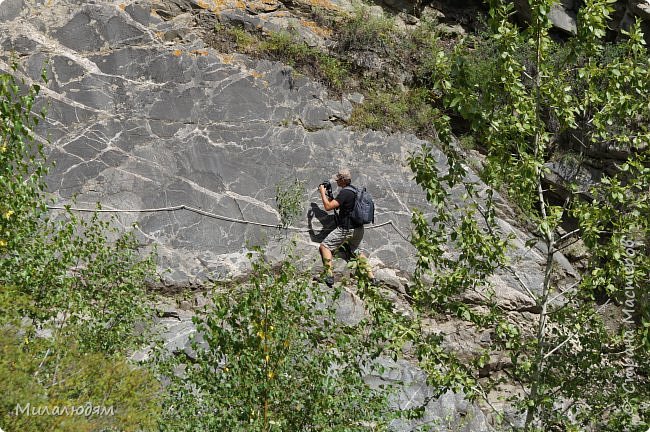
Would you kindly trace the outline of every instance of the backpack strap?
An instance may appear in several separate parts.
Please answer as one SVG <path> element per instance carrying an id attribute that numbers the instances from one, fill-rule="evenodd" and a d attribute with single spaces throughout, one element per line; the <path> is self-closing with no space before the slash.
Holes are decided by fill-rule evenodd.
<path id="1" fill-rule="evenodd" d="M 359 190 L 354 186 L 350 184 L 350 185 L 345 186 L 342 190 L 349 190 L 353 192 L 354 196 L 353 209 L 357 199 Z M 348 226 L 352 227 L 352 224 L 351 220 L 350 215 L 353 210 L 351 210 L 350 214 L 348 214 L 347 219 Z"/>

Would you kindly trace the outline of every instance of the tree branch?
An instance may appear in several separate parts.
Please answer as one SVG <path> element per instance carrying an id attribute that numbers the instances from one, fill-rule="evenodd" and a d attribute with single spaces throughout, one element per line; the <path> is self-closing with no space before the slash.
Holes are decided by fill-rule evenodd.
<path id="1" fill-rule="evenodd" d="M 580 232 L 580 228 L 578 228 L 562 236 L 558 239 L 557 239 L 556 243 L 559 243 L 577 233 Z"/>
<path id="2" fill-rule="evenodd" d="M 538 305 L 539 301 L 536 295 L 532 293 L 532 292 L 522 280 L 519 276 L 514 269 L 509 266 L 504 267 L 510 271 L 520 285 L 524 288 L 531 298 L 535 301 L 536 305 Z"/>

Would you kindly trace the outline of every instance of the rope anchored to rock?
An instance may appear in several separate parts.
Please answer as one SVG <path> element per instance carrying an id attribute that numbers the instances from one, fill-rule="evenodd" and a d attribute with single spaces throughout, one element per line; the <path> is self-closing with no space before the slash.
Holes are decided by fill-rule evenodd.
<path id="1" fill-rule="evenodd" d="M 211 218 L 231 222 L 258 226 L 277 229 L 284 229 L 299 232 L 309 232 L 313 230 L 290 226 L 284 227 L 280 224 L 272 224 L 252 221 L 224 216 L 213 213 L 200 209 L 184 205 L 176 205 L 178 206 L 144 209 L 101 209 L 80 208 L 65 206 L 46 206 L 50 210 L 65 210 L 81 212 L 114 213 L 146 213 L 169 212 L 185 210 Z M 367 228 L 372 229 L 390 225 L 405 241 L 410 242 L 408 238 L 402 233 L 392 220 L 391 220 L 367 227 Z"/>

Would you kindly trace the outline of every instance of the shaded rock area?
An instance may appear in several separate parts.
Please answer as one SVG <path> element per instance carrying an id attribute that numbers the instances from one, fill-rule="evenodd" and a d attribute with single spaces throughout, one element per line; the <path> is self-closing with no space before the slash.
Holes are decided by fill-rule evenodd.
<path id="1" fill-rule="evenodd" d="M 650 43 L 650 2 L 647 0 L 617 0 L 613 6 L 615 10 L 610 17 L 608 25 L 612 38 L 619 37 L 621 32 L 629 29 L 636 19 L 640 18 L 646 41 Z M 561 0 L 554 4 L 549 13 L 549 18 L 554 27 L 560 34 L 569 35 L 573 35 L 577 33 L 577 21 L 580 10 L 583 6 L 582 0 Z M 513 0 L 520 18 L 524 21 L 528 21 L 530 14 L 528 4 L 526 0 Z"/>
<path id="2" fill-rule="evenodd" d="M 473 0 L 464 0 L 460 1 L 446 0 L 434 0 L 426 2 L 422 2 L 411 0 L 382 0 L 381 3 L 398 12 L 407 13 L 414 17 L 429 16 L 434 16 L 442 22 L 448 22 L 461 25 L 468 30 L 476 29 L 480 22 L 478 14 L 486 11 L 484 2 Z M 610 17 L 608 25 L 612 38 L 618 37 L 622 30 L 628 30 L 637 18 L 641 20 L 646 42 L 650 43 L 650 0 L 619 0 L 614 2 L 614 12 Z M 577 33 L 577 19 L 581 8 L 585 3 L 580 0 L 558 0 L 549 11 L 549 18 L 554 28 L 559 35 L 572 35 Z M 510 0 L 514 4 L 518 18 L 525 23 L 530 17 L 530 11 L 527 0 Z"/>
<path id="3" fill-rule="evenodd" d="M 577 15 L 579 5 L 577 1 L 571 0 L 561 0 L 552 6 L 548 16 L 554 27 L 559 31 L 566 34 L 577 34 Z M 524 0 L 515 0 L 514 2 L 516 10 L 520 19 L 525 22 L 529 21 L 531 12 L 528 2 Z"/>

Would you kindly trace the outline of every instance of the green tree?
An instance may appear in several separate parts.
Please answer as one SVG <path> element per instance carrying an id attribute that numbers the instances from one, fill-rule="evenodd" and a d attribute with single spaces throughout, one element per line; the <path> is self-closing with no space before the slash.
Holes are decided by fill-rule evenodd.
<path id="1" fill-rule="evenodd" d="M 120 233 L 96 214 L 88 220 L 76 217 L 69 209 L 55 218 L 47 210 L 45 177 L 48 171 L 42 143 L 34 140 L 33 132 L 45 114 L 34 115 L 40 85 L 18 82 L 11 73 L 1 73 L 0 78 L 0 238 L 0 326 L 2 330 L 0 372 L 0 391 L 5 396 L 0 417 L 4 428 L 26 430 L 91 430 L 102 426 L 135 431 L 138 418 L 144 426 L 155 424 L 158 406 L 155 397 L 157 385 L 152 375 L 144 370 L 135 370 L 125 361 L 128 350 L 144 340 L 144 334 L 136 332 L 136 322 L 146 322 L 149 315 L 145 279 L 153 275 L 153 260 L 151 256 L 140 257 L 133 235 Z M 78 415 L 26 417 L 24 412 L 16 413 L 12 404 L 37 404 L 42 408 L 64 408 L 99 402 L 115 402 L 120 407 L 113 418 L 88 418 Z M 15 64 L 12 73 L 19 73 Z"/>
<path id="2" fill-rule="evenodd" d="M 448 129 L 439 134 L 449 157 L 449 172 L 439 173 L 430 147 L 409 159 L 417 182 L 423 187 L 436 212 L 430 221 L 420 213 L 414 213 L 414 242 L 420 253 L 418 276 L 431 273 L 433 284 L 419 283 L 418 299 L 493 330 L 495 347 L 509 350 L 512 362 L 510 377 L 523 386 L 524 394 L 516 402 L 525 414 L 524 430 L 550 430 L 554 428 L 586 428 L 644 430 L 648 428 L 647 287 L 649 263 L 647 251 L 650 172 L 648 165 L 650 105 L 650 65 L 638 22 L 626 34 L 626 40 L 612 48 L 603 41 L 612 1 L 586 0 L 578 19 L 578 34 L 563 46 L 551 40 L 549 14 L 553 0 L 530 0 L 531 17 L 526 28 L 520 29 L 511 21 L 512 5 L 501 1 L 490 1 L 490 66 L 482 69 L 468 64 L 473 55 L 461 45 L 452 57 L 439 60 L 437 87 L 451 111 L 468 121 L 476 140 L 488 153 L 483 179 L 492 188 L 503 192 L 515 205 L 534 233 L 526 245 L 541 243 L 545 254 L 544 278 L 540 286 L 527 286 L 505 258 L 503 237 L 496 222 L 491 190 L 477 192 L 454 150 Z M 631 157 L 590 191 L 568 183 L 570 194 L 564 203 L 554 203 L 545 189 L 546 164 L 562 142 L 588 147 L 604 145 L 626 149 Z M 460 293 L 486 285 L 488 276 L 498 270 L 509 271 L 535 302 L 539 315 L 531 331 L 506 320 L 492 301 L 490 311 L 477 314 L 457 300 Z M 590 257 L 585 273 L 575 285 L 566 289 L 553 278 L 554 257 L 576 236 L 583 238 Z M 605 326 L 595 299 L 603 291 L 611 301 L 623 302 L 632 317 L 619 331 Z M 577 230 L 559 235 L 559 224 L 569 216 L 577 219 Z M 484 394 L 469 366 L 466 370 L 469 393 Z M 464 190 L 465 202 L 449 202 L 449 192 L 454 188 Z M 487 351 L 476 358 L 476 367 L 486 362 Z"/>
<path id="3" fill-rule="evenodd" d="M 17 82 L 11 74 L 0 74 L 1 105 L 0 120 L 0 193 L 3 199 L 0 203 L 0 284 L 3 288 L 3 299 L 19 298 L 18 308 L 3 303 L 2 322 L 24 317 L 30 318 L 34 326 L 53 325 L 51 320 L 56 318 L 56 328 L 62 332 L 76 331 L 83 335 L 80 346 L 110 352 L 125 348 L 134 342 L 133 323 L 147 317 L 145 279 L 153 275 L 153 256 L 141 258 L 137 252 L 137 244 L 132 234 L 119 232 L 96 214 L 87 220 L 77 217 L 69 209 L 54 219 L 47 210 L 45 177 L 48 171 L 42 143 L 33 140 L 33 131 L 45 113 L 36 116 L 32 113 L 40 87 L 36 84 L 28 86 Z"/>
<path id="4" fill-rule="evenodd" d="M 299 431 L 308 430 L 336 431 L 349 430 L 384 430 L 391 417 L 387 403 L 388 391 L 370 388 L 363 380 L 363 375 L 374 367 L 366 345 L 374 342 L 359 328 L 351 328 L 337 322 L 332 301 L 341 293 L 327 293 L 301 273 L 287 260 L 274 269 L 261 257 L 253 259 L 251 277 L 246 283 L 226 290 L 218 290 L 213 297 L 214 305 L 194 320 L 200 337 L 195 338 L 191 353 L 180 352 L 166 362 L 162 373 L 170 380 L 163 430 Z"/>

